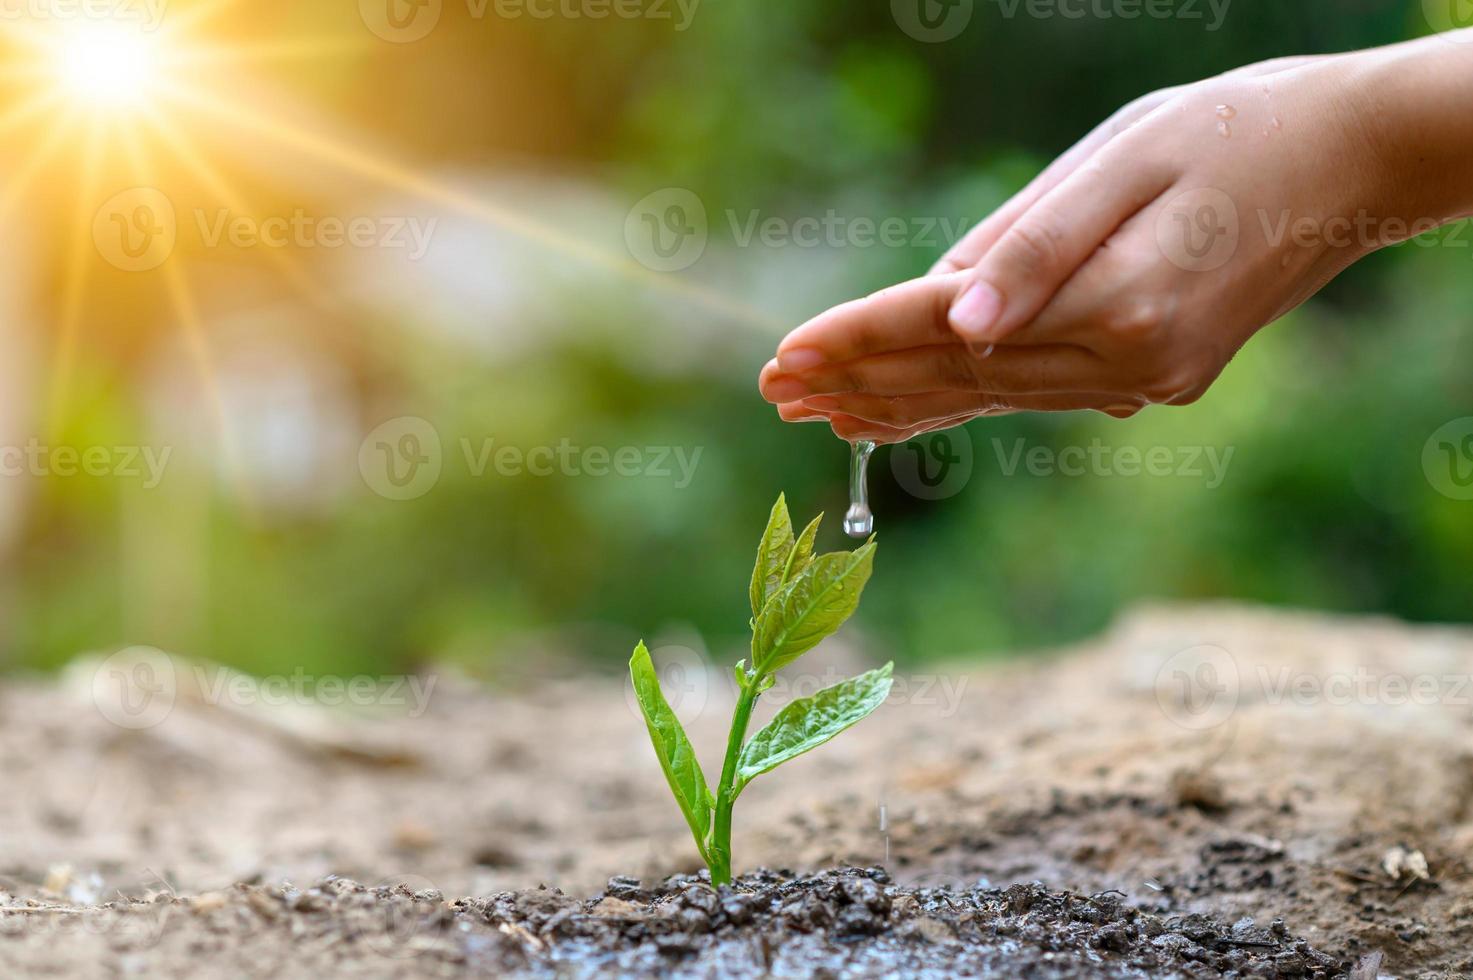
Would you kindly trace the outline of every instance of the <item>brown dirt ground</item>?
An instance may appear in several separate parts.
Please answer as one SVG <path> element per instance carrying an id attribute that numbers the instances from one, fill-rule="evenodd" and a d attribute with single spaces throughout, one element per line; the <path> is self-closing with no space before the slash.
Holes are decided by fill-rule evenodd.
<path id="1" fill-rule="evenodd" d="M 1095 643 L 1051 656 L 990 667 L 899 672 L 907 693 L 839 740 L 752 784 L 737 807 L 736 862 L 745 869 L 884 865 L 897 884 L 996 895 L 1023 881 L 1089 896 L 1115 889 L 1168 924 L 1202 912 L 1222 923 L 1274 921 L 1347 967 L 1379 952 L 1383 977 L 1473 977 L 1473 748 L 1473 631 L 1222 606 L 1142 609 Z M 107 721 L 93 692 L 97 663 L 81 662 L 60 681 L 9 681 L 0 703 L 0 970 L 18 976 L 458 975 L 478 969 L 469 948 L 535 956 L 557 937 L 481 928 L 497 893 L 549 883 L 574 896 L 595 895 L 617 874 L 653 882 L 700 865 L 635 716 L 612 679 L 548 680 L 503 696 L 441 671 L 423 716 L 351 721 L 318 709 L 238 710 L 198 702 L 181 667 L 177 702 L 162 723 L 134 730 Z M 319 881 L 333 875 L 421 894 L 426 914 L 476 919 L 462 938 L 416 928 L 351 944 L 308 919 L 355 885 Z M 685 707 L 692 736 L 709 769 L 718 758 L 731 696 L 717 670 Z M 818 679 L 859 668 L 849 652 L 833 647 L 798 666 Z M 1194 681 L 1192 704 L 1182 703 L 1182 677 Z M 1274 696 L 1285 681 L 1300 697 Z M 1413 678 L 1411 699 L 1395 679 Z"/>

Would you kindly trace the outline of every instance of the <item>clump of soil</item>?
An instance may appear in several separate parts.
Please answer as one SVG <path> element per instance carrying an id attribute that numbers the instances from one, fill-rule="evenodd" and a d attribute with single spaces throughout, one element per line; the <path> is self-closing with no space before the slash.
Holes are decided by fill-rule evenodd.
<path id="1" fill-rule="evenodd" d="M 960 890 L 898 887 L 884 870 L 848 868 L 807 875 L 761 870 L 713 892 L 705 875 L 676 875 L 648 888 L 632 877 L 615 877 L 601 893 L 584 902 L 547 887 L 451 901 L 432 889 L 416 891 L 405 885 L 370 887 L 336 877 L 309 888 L 245 886 L 182 901 L 167 896 L 76 913 L 90 920 L 63 927 L 108 938 L 116 974 L 153 973 L 149 965 L 189 963 L 189 976 L 433 976 L 458 974 L 566 977 L 621 975 L 676 977 L 851 976 L 1025 976 L 1045 979 L 1170 977 L 1322 978 L 1343 974 L 1339 964 L 1274 921 L 1263 928 L 1246 918 L 1229 926 L 1204 915 L 1159 915 L 1134 907 L 1118 892 L 1088 896 L 1050 890 L 1038 883 Z M 12 966 L 39 971 L 55 961 L 33 943 Z"/>

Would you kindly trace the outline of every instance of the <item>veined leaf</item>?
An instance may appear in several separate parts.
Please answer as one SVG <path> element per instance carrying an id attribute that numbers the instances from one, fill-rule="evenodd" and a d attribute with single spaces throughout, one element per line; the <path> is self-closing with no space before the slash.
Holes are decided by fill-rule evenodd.
<path id="1" fill-rule="evenodd" d="M 784 494 L 780 495 L 771 512 L 768 524 L 760 543 L 750 586 L 750 599 L 754 618 L 759 616 L 768 599 L 781 588 L 790 557 L 794 549 L 795 543 L 792 525 Z"/>
<path id="2" fill-rule="evenodd" d="M 783 587 L 789 584 L 811 565 L 814 560 L 813 550 L 818 530 L 824 515 L 820 514 L 807 525 L 798 537 L 786 564 L 782 580 Z"/>
<path id="3" fill-rule="evenodd" d="M 738 770 L 738 786 L 822 744 L 866 717 L 884 702 L 891 691 L 893 663 L 839 683 L 788 705 L 744 746 L 739 757 Z"/>
<path id="4" fill-rule="evenodd" d="M 774 673 L 795 660 L 838 629 L 857 608 L 863 588 L 871 575 L 875 544 L 873 540 L 853 552 L 838 552 L 819 556 L 783 590 L 769 599 L 755 621 L 752 647 L 754 668 L 759 675 Z"/>
<path id="5" fill-rule="evenodd" d="M 711 822 L 713 799 L 691 744 L 674 712 L 670 707 L 661 690 L 657 673 L 645 644 L 641 640 L 631 657 L 630 668 L 635 694 L 648 728 L 650 738 L 671 790 L 690 827 L 702 856 L 706 858 L 705 841 Z"/>

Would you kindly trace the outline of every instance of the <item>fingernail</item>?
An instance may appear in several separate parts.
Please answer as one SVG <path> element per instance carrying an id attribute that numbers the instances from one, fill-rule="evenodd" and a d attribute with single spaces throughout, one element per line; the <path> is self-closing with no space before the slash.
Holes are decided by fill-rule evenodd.
<path id="1" fill-rule="evenodd" d="M 988 334 L 999 319 L 1003 306 L 1003 298 L 996 288 L 988 283 L 979 281 L 971 285 L 951 307 L 949 317 L 953 329 L 966 338 L 973 341 L 983 341 L 996 340 Z"/>
<path id="2" fill-rule="evenodd" d="M 839 408 L 839 403 L 838 399 L 831 396 L 817 396 L 809 398 L 803 399 L 802 403 L 805 408 L 823 412 L 834 411 Z"/>
<path id="3" fill-rule="evenodd" d="M 801 401 L 812 394 L 812 390 L 798 380 L 784 377 L 769 381 L 765 387 L 764 392 L 770 401 L 781 402 L 788 402 Z"/>
<path id="4" fill-rule="evenodd" d="M 779 369 L 784 373 L 801 373 L 812 369 L 824 363 L 827 359 L 819 351 L 807 348 L 795 348 L 790 350 L 779 352 L 777 358 Z"/>

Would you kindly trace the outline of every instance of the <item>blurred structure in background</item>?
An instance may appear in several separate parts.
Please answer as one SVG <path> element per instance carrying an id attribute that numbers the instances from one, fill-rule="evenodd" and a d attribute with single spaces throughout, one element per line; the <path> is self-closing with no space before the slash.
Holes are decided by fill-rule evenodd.
<path id="1" fill-rule="evenodd" d="M 743 637 L 751 542 L 779 489 L 803 512 L 843 513 L 846 448 L 818 426 L 785 426 L 755 394 L 755 375 L 785 329 L 833 303 L 924 272 L 948 244 L 1117 106 L 1143 93 L 1269 57 L 1381 44 L 1430 31 L 1417 2 L 1235 0 L 1219 20 L 1036 17 L 979 2 L 954 37 L 921 37 L 885 4 L 660 5 L 674 17 L 532 18 L 492 5 L 431 4 L 435 21 L 386 22 L 375 6 L 177 2 L 116 40 L 57 17 L 0 22 L 4 48 L 22 66 L 0 80 L 6 221 L 0 228 L 0 446 L 49 450 L 48 462 L 0 476 L 0 662 L 11 668 L 54 667 L 80 652 L 148 643 L 256 671 L 370 671 L 450 658 L 488 676 L 523 670 L 528 636 L 618 669 L 629 646 L 586 641 L 691 624 L 715 651 Z M 901 659 L 1016 649 L 1080 637 L 1142 597 L 1227 597 L 1430 619 L 1466 619 L 1473 504 L 1424 466 L 1433 434 L 1473 412 L 1473 232 L 1460 225 L 1365 261 L 1307 307 L 1259 336 L 1202 403 L 1121 422 L 1085 416 L 999 418 L 879 457 L 874 492 L 882 554 L 859 623 Z"/>

